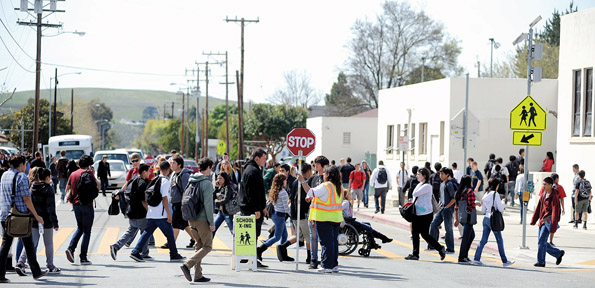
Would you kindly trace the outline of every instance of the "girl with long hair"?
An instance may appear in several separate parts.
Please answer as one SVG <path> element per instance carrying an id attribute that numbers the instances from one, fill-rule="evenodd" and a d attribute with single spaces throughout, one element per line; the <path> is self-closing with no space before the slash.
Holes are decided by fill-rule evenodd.
<path id="1" fill-rule="evenodd" d="M 215 231 L 213 231 L 213 237 L 222 223 L 224 220 L 227 224 L 231 234 L 233 235 L 233 215 L 229 214 L 225 207 L 225 206 L 232 198 L 234 191 L 231 185 L 229 176 L 227 172 L 221 172 L 217 177 L 217 183 L 215 191 L 216 198 L 215 203 L 216 206 L 219 207 L 219 211 L 216 217 L 215 222 Z"/>
<path id="2" fill-rule="evenodd" d="M 286 243 L 288 235 L 285 220 L 290 213 L 289 202 L 289 196 L 284 188 L 287 184 L 287 175 L 280 173 L 273 178 L 270 190 L 269 191 L 269 198 L 272 203 L 274 203 L 274 212 L 271 218 L 275 226 L 275 229 L 273 237 L 269 238 L 266 242 L 257 248 L 257 257 L 262 260 L 262 253 L 275 243 L 280 241 L 281 244 Z M 287 259 L 283 261 L 292 261 L 295 259 Z"/>
<path id="3" fill-rule="evenodd" d="M 472 180 L 470 176 L 466 175 L 461 178 L 459 186 L 455 195 L 456 203 L 459 201 L 467 201 L 467 207 L 466 211 L 459 211 L 459 206 L 455 204 L 455 219 L 454 226 L 456 227 L 462 224 L 463 228 L 463 233 L 461 246 L 459 251 L 458 262 L 463 263 L 467 263 L 471 261 L 468 257 L 468 252 L 475 237 L 473 225 L 468 222 L 464 224 L 459 223 L 459 213 L 463 213 L 469 215 L 472 213 L 476 205 L 481 207 L 481 203 L 476 203 L 476 198 L 474 192 L 472 188 Z"/>

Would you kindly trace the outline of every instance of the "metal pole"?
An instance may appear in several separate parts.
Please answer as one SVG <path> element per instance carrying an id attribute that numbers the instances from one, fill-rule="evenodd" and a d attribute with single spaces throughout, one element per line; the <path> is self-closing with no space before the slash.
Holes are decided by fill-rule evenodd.
<path id="1" fill-rule="evenodd" d="M 209 69 L 208 67 L 209 63 L 210 62 L 206 61 L 206 66 L 205 70 L 206 80 L 205 78 L 206 84 L 206 91 L 205 112 L 205 129 L 204 136 L 206 145 L 208 146 L 208 116 L 209 110 L 208 112 L 209 94 L 209 89 L 208 91 L 209 85 L 209 77 L 208 73 Z M 204 157 L 208 157 L 208 149 L 203 149 L 203 153 Z"/>
<path id="2" fill-rule="evenodd" d="M 226 151 L 229 156 L 230 149 L 229 136 L 229 114 L 228 95 L 229 91 L 228 90 L 229 81 L 228 80 L 228 53 L 226 50 L 225 54 L 226 70 L 226 99 L 225 97 L 226 109 Z"/>
<path id="3" fill-rule="evenodd" d="M 57 87 L 58 83 L 57 68 L 55 70 L 55 77 L 54 96 L 53 115 L 53 121 L 49 122 L 54 124 L 53 125 L 53 126 L 50 124 L 52 131 L 51 135 L 56 135 L 57 114 L 56 112 L 57 98 Z M 53 114 L 50 114 L 50 118 L 51 116 Z"/>
<path id="4" fill-rule="evenodd" d="M 490 42 L 491 53 L 490 58 L 490 78 L 494 77 L 493 76 L 493 54 L 494 38 L 489 38 Z"/>
<path id="5" fill-rule="evenodd" d="M 50 78 L 49 86 L 50 84 L 49 91 L 49 109 L 48 107 L 49 114 L 48 121 L 49 125 L 48 130 L 48 140 L 52 135 L 52 85 L 51 87 L 52 82 L 52 78 Z"/>
<path id="6" fill-rule="evenodd" d="M 40 109 L 39 105 L 40 93 L 40 85 L 41 63 L 41 48 L 42 26 L 42 14 L 38 12 L 37 17 L 37 44 L 36 67 L 35 97 L 34 114 L 33 143 L 32 152 L 37 151 L 38 142 L 39 138 L 39 115 Z"/>
<path id="7" fill-rule="evenodd" d="M 532 37 L 533 31 L 532 26 L 529 30 L 528 43 L 528 50 L 527 54 L 528 59 L 527 76 L 527 95 L 531 95 L 531 86 L 532 62 L 533 54 L 532 43 L 533 39 Z M 528 192 L 529 170 L 529 148 L 528 144 L 525 148 L 524 170 L 524 174 L 525 181 L 524 185 L 523 194 Z M 522 202 L 523 206 L 520 207 L 523 209 L 522 230 L 522 240 L 521 249 L 529 249 L 526 245 L 526 223 L 527 225 L 526 216 L 526 212 L 528 208 L 528 201 L 526 202 Z"/>
<path id="8" fill-rule="evenodd" d="M 183 92 L 182 95 L 182 108 L 181 127 L 181 146 L 180 153 L 183 157 L 184 155 L 184 127 L 185 107 L 185 96 Z"/>
<path id="9" fill-rule="evenodd" d="M 239 73 L 236 69 L 236 83 L 238 98 L 238 153 L 238 160 L 244 160 L 244 156 L 243 135 L 243 97 L 242 99 L 240 84 Z"/>
<path id="10" fill-rule="evenodd" d="M 73 131 L 73 116 L 74 118 L 73 111 L 73 89 L 71 89 L 71 119 L 70 132 L 71 134 L 75 133 Z"/>
<path id="11" fill-rule="evenodd" d="M 426 57 L 422 57 L 422 69 L 421 78 L 421 82 L 424 82 L 425 70 L 425 61 Z"/>
<path id="12" fill-rule="evenodd" d="M 301 195 L 302 185 L 298 185 L 297 198 L 297 216 L 296 235 L 297 239 L 296 240 L 296 257 L 295 261 L 296 267 L 296 271 L 298 271 L 299 267 L 299 244 L 300 226 L 299 228 L 300 221 Z M 302 174 L 301 173 L 301 169 L 302 155 L 303 153 L 301 149 L 298 153 L 298 173 Z"/>
<path id="13" fill-rule="evenodd" d="M 465 100 L 464 121 L 463 128 L 464 130 L 463 141 L 464 159 L 462 163 L 463 163 L 463 168 L 466 172 L 466 165 L 465 165 L 467 157 L 468 137 L 468 112 L 469 106 L 468 102 L 469 98 L 469 73 L 467 73 L 466 76 L 466 85 Z"/>
<path id="14" fill-rule="evenodd" d="M 23 155 L 24 151 L 24 120 L 23 115 L 21 115 L 21 152 Z"/>

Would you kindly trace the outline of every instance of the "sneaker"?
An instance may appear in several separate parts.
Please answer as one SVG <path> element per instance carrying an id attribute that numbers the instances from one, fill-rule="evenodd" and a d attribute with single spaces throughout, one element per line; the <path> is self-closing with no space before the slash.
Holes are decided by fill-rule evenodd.
<path id="1" fill-rule="evenodd" d="M 586 230 L 587 230 L 586 222 L 584 226 L 583 224 L 583 229 Z"/>
<path id="2" fill-rule="evenodd" d="M 444 260 L 446 255 L 444 246 L 442 249 L 438 251 L 440 256 L 440 259 L 443 260 Z"/>
<path id="3" fill-rule="evenodd" d="M 567 223 L 575 223 L 575 221 L 573 220 L 571 220 Z"/>
<path id="4" fill-rule="evenodd" d="M 505 263 L 503 263 L 503 267 L 507 267 L 512 265 L 517 261 L 513 260 L 510 260 Z"/>
<path id="5" fill-rule="evenodd" d="M 257 268 L 267 268 L 270 267 L 266 265 L 261 263 L 261 261 L 257 261 Z"/>
<path id="6" fill-rule="evenodd" d="M 67 259 L 70 263 L 74 263 L 75 261 L 74 262 L 73 252 L 69 247 L 65 252 Z"/>
<path id="7" fill-rule="evenodd" d="M 110 252 L 111 258 L 115 261 L 117 258 L 117 250 L 115 246 L 116 245 L 110 245 Z"/>
<path id="8" fill-rule="evenodd" d="M 144 262 L 144 260 L 142 256 L 141 257 L 140 253 L 132 253 L 130 254 L 130 258 L 131 258 L 136 261 L 139 262 Z"/>
<path id="9" fill-rule="evenodd" d="M 37 280 L 43 277 L 48 275 L 49 271 L 48 273 L 48 270 L 42 270 L 40 275 L 39 275 L 33 278 L 36 280 Z"/>
<path id="10" fill-rule="evenodd" d="M 454 250 L 446 249 L 445 252 L 447 254 L 453 254 L 456 252 Z"/>
<path id="11" fill-rule="evenodd" d="M 202 278 L 195 280 L 193 281 L 196 282 L 208 282 L 212 279 L 208 278 L 207 278 L 203 276 Z"/>
<path id="12" fill-rule="evenodd" d="M 309 264 L 308 269 L 318 269 L 318 261 L 314 260 L 311 260 L 311 263 Z"/>
<path id="13" fill-rule="evenodd" d="M 331 269 L 319 268 L 317 271 L 320 273 L 333 273 L 333 270 Z"/>
<path id="14" fill-rule="evenodd" d="M 541 264 L 543 263 L 535 263 L 534 266 L 537 267 L 545 267 L 545 263 Z"/>
<path id="15" fill-rule="evenodd" d="M 180 266 L 180 267 L 187 281 L 191 282 L 192 281 L 190 269 L 184 264 Z"/>
<path id="16" fill-rule="evenodd" d="M 382 242 L 383 244 L 388 243 L 390 243 L 394 240 L 391 238 L 386 238 L 382 240 Z"/>
<path id="17" fill-rule="evenodd" d="M 124 244 L 126 248 L 129 248 L 131 244 L 131 242 L 128 242 Z"/>
<path id="18" fill-rule="evenodd" d="M 15 267 L 15 272 L 20 276 L 27 276 L 25 266 L 21 264 L 17 264 Z"/>
<path id="19" fill-rule="evenodd" d="M 556 264 L 557 265 L 559 265 L 562 261 L 562 257 L 565 255 L 565 251 L 563 250 L 561 250 L 561 253 L 559 257 L 557 257 Z"/>
<path id="20" fill-rule="evenodd" d="M 186 259 L 187 258 L 179 254 L 171 256 L 170 257 L 170 261 L 178 261 Z"/>
<path id="21" fill-rule="evenodd" d="M 333 273 L 339 273 L 339 267 L 337 266 L 335 266 L 332 270 Z"/>
<path id="22" fill-rule="evenodd" d="M 53 266 L 55 267 L 48 268 L 48 272 L 52 274 L 59 274 L 61 271 L 61 269 L 57 267 Z"/>
<path id="23" fill-rule="evenodd" d="M 410 254 L 404 258 L 407 260 L 419 260 L 419 256 L 411 254 Z"/>
<path id="24" fill-rule="evenodd" d="M 459 258 L 458 263 L 463 264 L 470 264 L 470 260 L 466 258 L 462 259 L 460 259 Z"/>
<path id="25" fill-rule="evenodd" d="M 578 224 L 576 222 L 573 226 L 574 229 L 577 229 L 578 228 Z"/>
<path id="26" fill-rule="evenodd" d="M 377 210 L 373 213 L 376 214 L 380 212 L 381 211 Z"/>
<path id="27" fill-rule="evenodd" d="M 476 260 L 475 260 L 471 262 L 472 265 L 479 266 L 485 266 L 485 264 L 480 261 Z"/>
<path id="28" fill-rule="evenodd" d="M 81 259 L 80 262 L 81 265 L 90 265 L 93 263 L 86 258 L 83 259 Z"/>
<path id="29" fill-rule="evenodd" d="M 159 247 L 161 249 L 169 249 L 168 243 L 165 243 L 165 244 Z"/>
<path id="30" fill-rule="evenodd" d="M 190 241 L 190 243 L 185 247 L 188 248 L 193 248 L 195 244 L 195 242 L 192 238 Z"/>
<path id="31" fill-rule="evenodd" d="M 152 256 L 148 255 L 144 256 L 142 256 L 144 260 L 151 260 L 154 258 Z"/>

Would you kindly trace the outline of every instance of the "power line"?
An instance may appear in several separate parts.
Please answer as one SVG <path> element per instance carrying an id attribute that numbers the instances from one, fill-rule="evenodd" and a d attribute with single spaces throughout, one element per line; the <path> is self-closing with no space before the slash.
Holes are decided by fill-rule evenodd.
<path id="1" fill-rule="evenodd" d="M 20 63 L 14 56 L 11 52 L 2 38 L 1 36 L 0 39 L 0 40 L 3 44 L 9 54 L 12 58 L 21 68 L 27 72 L 32 73 L 36 73 L 33 71 L 31 71 L 26 68 L 20 64 Z"/>
<path id="2" fill-rule="evenodd" d="M 0 17 L 0 22 L 4 27 L 5 28 L 9 35 L 24 54 L 32 60 L 36 60 L 28 54 L 20 45 L 18 42 L 13 36 L 8 28 L 5 24 L 3 20 Z"/>
<path id="3" fill-rule="evenodd" d="M 185 75 L 171 74 L 150 73 L 144 72 L 122 71 L 105 69 L 97 68 L 82 67 L 76 66 L 66 65 L 43 62 L 41 63 L 45 65 L 59 67 L 76 69 L 92 71 L 101 72 L 116 73 L 125 74 L 138 75 L 157 76 L 178 77 L 185 77 Z"/>

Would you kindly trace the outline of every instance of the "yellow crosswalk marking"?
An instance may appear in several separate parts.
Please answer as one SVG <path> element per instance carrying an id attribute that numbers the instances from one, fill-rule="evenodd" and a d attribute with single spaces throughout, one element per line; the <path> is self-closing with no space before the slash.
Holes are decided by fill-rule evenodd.
<path id="1" fill-rule="evenodd" d="M 53 237 L 54 253 L 55 254 L 62 245 L 76 229 L 75 227 L 68 227 L 64 228 L 60 228 L 58 232 L 55 233 Z M 46 255 L 45 250 L 46 249 L 41 249 L 41 250 L 42 251 L 38 252 L 38 255 L 42 256 Z M 41 240 L 40 238 L 40 245 L 43 241 L 42 238 Z"/>
<path id="2" fill-rule="evenodd" d="M 167 243 L 167 239 L 164 234 L 159 231 L 159 233 L 153 233 L 153 235 L 155 239 L 155 247 L 157 247 L 157 253 L 160 254 L 169 254 L 169 249 L 163 249 L 158 247 L 160 247 L 166 243 Z M 160 229 L 155 229 L 158 230 Z"/>
<path id="3" fill-rule="evenodd" d="M 404 257 L 386 250 L 380 249 L 375 249 L 377 250 L 372 250 L 372 251 L 380 254 L 390 259 L 404 260 Z"/>
<path id="4" fill-rule="evenodd" d="M 227 254 L 231 254 L 231 250 L 230 246 L 229 246 L 218 237 L 216 235 L 213 240 L 212 248 L 218 252 L 223 252 Z"/>
<path id="5" fill-rule="evenodd" d="M 595 265 L 595 260 L 589 260 L 591 261 L 580 262 L 582 263 L 578 263 L 576 264 L 583 265 Z"/>
<path id="6" fill-rule="evenodd" d="M 115 227 L 107 227 L 103 236 L 98 249 L 97 254 L 110 254 L 110 245 L 114 243 L 118 240 L 120 229 L 121 228 Z"/>

